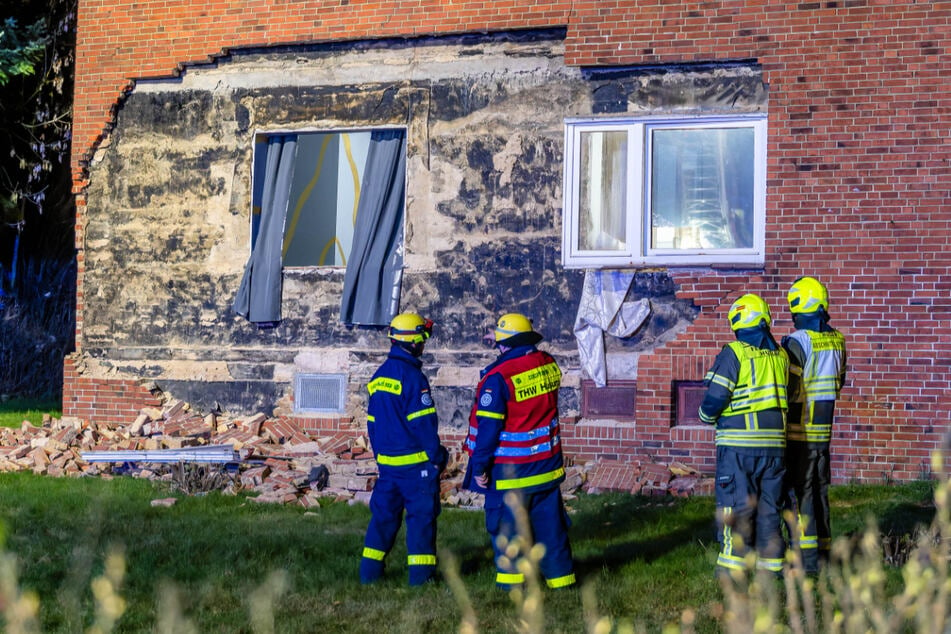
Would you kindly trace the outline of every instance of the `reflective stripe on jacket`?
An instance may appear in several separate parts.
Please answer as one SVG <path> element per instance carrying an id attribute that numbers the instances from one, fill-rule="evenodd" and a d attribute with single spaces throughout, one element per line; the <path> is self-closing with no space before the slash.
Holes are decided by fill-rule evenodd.
<path id="1" fill-rule="evenodd" d="M 411 466 L 438 461 L 439 454 L 438 420 L 428 381 L 421 370 L 421 362 L 406 351 L 394 345 L 388 356 L 367 385 L 369 396 L 367 422 L 371 445 L 380 468 L 395 473 Z"/>
<path id="2" fill-rule="evenodd" d="M 789 440 L 816 443 L 829 443 L 832 436 L 832 406 L 818 408 L 827 415 L 816 415 L 816 402 L 835 402 L 841 389 L 845 368 L 846 353 L 844 336 L 836 330 L 816 331 L 803 329 L 795 331 L 787 337 L 799 345 L 803 354 L 803 367 L 799 367 L 794 358 L 789 371 L 799 375 L 799 387 L 789 398 L 796 403 L 802 404 L 800 417 L 791 417 L 788 423 L 787 436 Z"/>
<path id="3" fill-rule="evenodd" d="M 496 490 L 519 489 L 541 489 L 563 480 L 564 474 L 558 417 L 558 392 L 561 380 L 561 373 L 554 359 L 546 353 L 534 349 L 524 354 L 506 359 L 490 367 L 479 383 L 469 421 L 469 431 L 464 447 L 471 457 L 479 442 L 480 419 L 487 421 L 484 426 L 493 427 L 490 423 L 502 422 L 497 438 L 481 440 L 495 443 L 491 469 L 490 486 Z M 504 381 L 504 394 L 494 394 L 485 389 L 487 383 L 499 377 Z"/>
<path id="4" fill-rule="evenodd" d="M 734 341 L 729 344 L 740 363 L 739 373 L 733 391 L 733 396 L 724 414 L 729 416 L 760 411 L 772 408 L 786 409 L 787 404 L 786 390 L 788 366 L 788 356 L 783 349 L 771 350 L 757 348 L 739 341 Z"/>
<path id="5" fill-rule="evenodd" d="M 736 377 L 720 375 L 711 370 L 704 379 L 707 383 L 725 388 L 731 395 L 730 401 L 717 420 L 716 445 L 738 447 L 750 449 L 780 449 L 785 447 L 784 415 L 766 415 L 766 413 L 785 412 L 787 405 L 786 389 L 788 366 L 788 356 L 783 349 L 771 350 L 757 347 L 738 341 L 727 344 L 738 360 L 738 373 Z"/>

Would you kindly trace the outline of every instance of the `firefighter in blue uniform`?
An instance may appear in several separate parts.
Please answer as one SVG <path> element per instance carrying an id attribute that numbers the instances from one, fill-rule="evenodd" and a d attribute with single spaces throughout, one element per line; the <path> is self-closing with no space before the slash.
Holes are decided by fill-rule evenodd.
<path id="1" fill-rule="evenodd" d="M 768 306 L 758 295 L 748 294 L 739 298 L 729 309 L 728 318 L 736 340 L 723 347 L 704 379 L 706 391 L 698 413 L 702 422 L 716 425 L 716 467 L 715 496 L 718 532 L 721 549 L 717 562 L 717 573 L 748 570 L 746 556 L 755 547 L 757 569 L 781 574 L 785 547 L 782 536 L 780 511 L 783 495 L 787 373 L 788 359 L 786 352 L 777 344 L 770 331 L 771 318 Z"/>
<path id="2" fill-rule="evenodd" d="M 420 585 L 435 577 L 436 569 L 436 522 L 440 512 L 439 475 L 449 456 L 437 437 L 438 420 L 428 381 L 422 371 L 420 358 L 426 341 L 432 334 L 432 322 L 414 313 L 400 313 L 391 322 L 388 333 L 392 345 L 387 358 L 369 382 L 368 433 L 378 466 L 379 475 L 370 500 L 371 519 L 367 528 L 360 567 L 360 581 L 365 584 L 374 582 L 383 575 L 385 557 L 393 546 L 405 512 L 409 576 L 409 585 Z"/>
<path id="3" fill-rule="evenodd" d="M 531 321 L 523 314 L 509 313 L 499 319 L 493 332 L 485 337 L 500 351 L 499 357 L 482 371 L 469 421 L 469 430 L 464 447 L 470 458 L 462 486 L 485 494 L 485 522 L 495 553 L 497 586 L 504 589 L 520 587 L 525 582 L 524 573 L 518 570 L 518 561 L 527 555 L 524 549 L 532 543 L 544 545 L 544 553 L 538 565 L 549 588 L 564 588 L 576 583 L 568 534 L 569 523 L 559 486 L 565 477 L 558 417 L 558 393 L 562 374 L 553 357 L 534 346 L 544 337 L 533 330 Z M 524 511 L 532 535 L 519 535 L 516 515 Z"/>
<path id="4" fill-rule="evenodd" d="M 820 565 L 828 561 L 831 545 L 831 528 L 828 492 L 831 478 L 830 449 L 835 403 L 845 379 L 846 371 L 846 349 L 844 336 L 829 325 L 828 292 L 824 285 L 813 277 L 801 277 L 794 282 L 787 295 L 795 331 L 781 342 L 790 359 L 790 371 L 788 388 L 789 402 L 786 457 L 787 487 L 796 503 L 799 531 L 796 541 L 804 570 L 809 574 L 818 574 Z"/>

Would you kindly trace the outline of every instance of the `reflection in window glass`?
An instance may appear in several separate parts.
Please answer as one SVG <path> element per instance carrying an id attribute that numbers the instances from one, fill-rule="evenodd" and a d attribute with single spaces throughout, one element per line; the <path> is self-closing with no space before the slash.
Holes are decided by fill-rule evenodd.
<path id="1" fill-rule="evenodd" d="M 650 233 L 651 247 L 655 249 L 728 249 L 749 248 L 753 247 L 754 201 L 754 164 L 750 159 L 754 154 L 754 131 L 749 128 L 732 127 L 728 128 L 654 129 L 651 134 L 651 156 Z"/>
<path id="2" fill-rule="evenodd" d="M 627 243 L 625 216 L 626 203 L 627 131 L 604 132 L 594 131 L 581 134 L 581 175 L 579 209 L 579 248 L 583 250 L 602 250 L 613 251 L 626 249 Z"/>
<path id="3" fill-rule="evenodd" d="M 347 132 L 310 132 L 297 135 L 297 149 L 285 221 L 282 260 L 285 267 L 328 266 L 346 266 L 350 253 L 364 169 L 371 136 L 371 131 L 351 131 Z M 256 140 L 254 163 L 252 214 L 252 247 L 257 237 L 263 193 L 267 136 L 262 134 Z"/>
<path id="4" fill-rule="evenodd" d="M 612 268 L 638 266 L 688 266 L 721 264 L 762 266 L 765 249 L 767 116 L 761 113 L 743 113 L 735 115 L 587 119 L 565 120 L 565 192 L 562 252 L 565 268 Z"/>

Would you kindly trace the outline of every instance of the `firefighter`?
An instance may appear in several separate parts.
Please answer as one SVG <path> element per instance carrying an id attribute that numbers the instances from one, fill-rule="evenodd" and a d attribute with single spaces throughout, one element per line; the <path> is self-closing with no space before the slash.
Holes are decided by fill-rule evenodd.
<path id="1" fill-rule="evenodd" d="M 791 359 L 788 389 L 789 399 L 786 458 L 787 490 L 791 492 L 797 508 L 799 532 L 797 542 L 803 568 L 807 574 L 817 574 L 821 565 L 828 561 L 831 545 L 831 528 L 828 492 L 831 478 L 830 449 L 835 403 L 844 382 L 846 371 L 846 349 L 844 336 L 829 325 L 828 292 L 824 285 L 813 277 L 801 277 L 792 284 L 787 296 L 795 331 L 783 339 L 782 344 Z"/>
<path id="2" fill-rule="evenodd" d="M 755 548 L 757 569 L 781 574 L 785 547 L 782 536 L 780 508 L 783 494 L 787 373 L 788 361 L 786 353 L 776 342 L 770 331 L 771 319 L 769 308 L 765 301 L 755 294 L 746 294 L 734 302 L 728 312 L 728 319 L 736 340 L 724 346 L 704 379 L 706 391 L 698 413 L 702 422 L 716 426 L 716 467 L 715 494 L 718 533 L 721 549 L 717 562 L 717 574 L 747 570 L 747 555 Z"/>
<path id="3" fill-rule="evenodd" d="M 387 358 L 368 383 L 369 398 L 367 419 L 369 439 L 377 461 L 379 474 L 370 501 L 371 518 L 366 533 L 360 568 L 360 582 L 366 584 L 378 580 L 384 572 L 384 558 L 393 546 L 405 511 L 409 577 L 410 586 L 420 585 L 434 578 L 436 570 L 436 522 L 440 512 L 439 477 L 448 457 L 447 451 L 441 446 L 437 431 L 438 420 L 428 380 L 421 370 L 421 357 L 425 343 L 432 333 L 432 322 L 414 313 L 402 313 L 393 318 L 388 331 L 391 347 Z"/>
<path id="4" fill-rule="evenodd" d="M 564 588 L 576 583 L 568 534 L 569 522 L 559 487 L 565 476 L 559 430 L 558 401 L 561 373 L 554 358 L 535 347 L 544 337 L 533 330 L 532 322 L 523 314 L 509 313 L 500 317 L 494 329 L 486 338 L 499 352 L 499 357 L 482 371 L 469 419 L 469 431 L 463 447 L 470 457 L 463 484 L 468 489 L 485 494 L 485 523 L 493 545 L 497 570 L 496 585 L 505 590 L 521 587 L 525 581 L 524 572 L 518 569 L 518 561 L 527 555 L 531 543 L 544 545 L 544 551 L 538 565 L 549 588 Z M 520 516 L 528 520 L 520 524 Z"/>

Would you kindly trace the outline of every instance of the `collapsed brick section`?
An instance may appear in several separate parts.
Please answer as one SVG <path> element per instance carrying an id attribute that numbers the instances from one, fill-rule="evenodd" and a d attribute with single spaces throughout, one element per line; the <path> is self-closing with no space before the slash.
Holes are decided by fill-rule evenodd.
<path id="1" fill-rule="evenodd" d="M 91 421 L 75 417 L 54 418 L 47 415 L 40 427 L 24 421 L 19 429 L 0 429 L 0 472 L 27 471 L 57 477 L 70 477 L 127 475 L 165 481 L 174 478 L 168 465 L 138 459 L 137 451 L 177 450 L 189 447 L 230 445 L 236 454 L 237 471 L 226 490 L 230 492 L 244 491 L 256 494 L 248 499 L 257 503 L 297 504 L 307 508 L 318 506 L 323 498 L 367 504 L 379 473 L 366 437 L 357 430 L 313 436 L 291 419 L 266 417 L 263 413 L 241 419 L 217 413 L 200 414 L 184 401 L 168 397 L 153 386 L 142 386 L 160 406 L 143 408 L 125 421 Z M 569 458 L 562 490 L 568 500 L 578 492 L 624 491 L 629 493 L 686 495 L 710 493 L 709 478 L 702 478 L 697 471 L 679 463 L 668 465 L 596 460 L 574 465 Z M 452 449 L 448 466 L 441 476 L 441 500 L 446 505 L 481 509 L 484 497 L 461 488 L 467 457 L 461 450 Z M 92 459 L 94 452 L 130 452 L 130 461 L 102 462 Z M 157 500 L 155 505 L 168 506 L 167 500 Z"/>
<path id="2" fill-rule="evenodd" d="M 713 495 L 713 478 L 702 475 L 695 469 L 680 462 L 673 462 L 669 464 L 645 463 L 633 461 L 605 460 L 597 462 L 586 482 L 585 490 L 592 494 L 611 491 L 645 495 L 661 495 L 668 494 L 678 497 L 686 497 L 692 495 Z"/>

